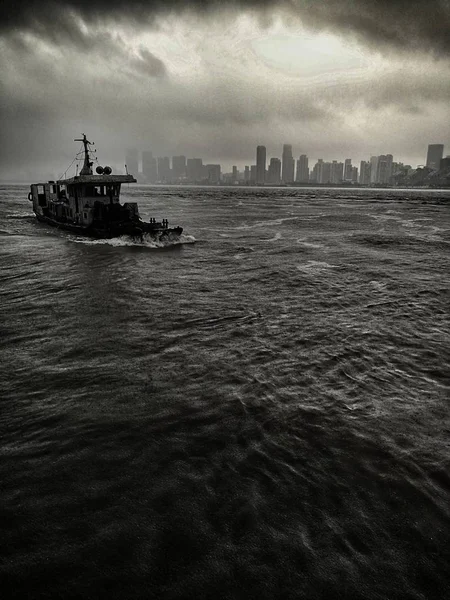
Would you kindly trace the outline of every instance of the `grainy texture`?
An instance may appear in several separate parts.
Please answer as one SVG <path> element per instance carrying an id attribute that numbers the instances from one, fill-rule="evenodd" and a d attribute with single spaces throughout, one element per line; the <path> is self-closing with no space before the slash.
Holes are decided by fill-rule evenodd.
<path id="1" fill-rule="evenodd" d="M 449 449 L 450 327 L 450 194 L 439 192 L 264 189 L 128 188 L 124 200 L 138 200 L 143 217 L 165 217 L 186 229 L 182 245 L 157 248 L 149 241 L 137 246 L 126 239 L 103 241 L 83 240 L 37 223 L 30 213 L 26 187 L 1 187 L 0 212 L 2 391 L 0 409 L 0 477 L 2 598 L 282 598 L 439 599 L 450 597 L 450 454 Z"/>

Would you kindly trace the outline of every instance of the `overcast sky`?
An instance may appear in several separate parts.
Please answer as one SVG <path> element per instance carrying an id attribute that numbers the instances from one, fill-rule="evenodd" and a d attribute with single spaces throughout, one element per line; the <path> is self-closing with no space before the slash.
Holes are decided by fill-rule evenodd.
<path id="1" fill-rule="evenodd" d="M 122 172 L 127 147 L 153 151 L 155 156 L 183 154 L 222 164 L 223 170 L 255 163 L 256 144 L 267 145 L 267 157 L 281 156 L 283 143 L 291 143 L 295 158 L 305 152 L 312 161 L 352 158 L 354 164 L 375 154 L 393 153 L 395 159 L 415 165 L 424 163 L 428 143 L 445 143 L 445 153 L 450 155 L 450 0 L 298 0 L 217 2 L 213 1 L 78 0 L 44 1 L 5 0 L 2 4 L 0 19 L 1 109 L 1 132 L 0 179 L 23 180 L 62 175 L 80 146 L 72 141 L 84 131 L 96 144 L 100 164 L 110 164 Z"/>

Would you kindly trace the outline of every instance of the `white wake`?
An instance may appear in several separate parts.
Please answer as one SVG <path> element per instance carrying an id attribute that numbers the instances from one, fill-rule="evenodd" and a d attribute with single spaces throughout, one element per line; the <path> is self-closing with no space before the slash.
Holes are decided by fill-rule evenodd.
<path id="1" fill-rule="evenodd" d="M 193 236 L 185 234 L 177 235 L 171 235 L 166 239 L 162 240 L 156 239 L 149 233 L 145 233 L 143 236 L 143 240 L 141 241 L 131 236 L 125 235 L 109 239 L 95 239 L 80 237 L 74 237 L 69 241 L 90 245 L 109 245 L 115 247 L 142 247 L 155 249 L 158 248 L 165 248 L 187 244 L 192 244 L 196 242 L 196 238 Z"/>

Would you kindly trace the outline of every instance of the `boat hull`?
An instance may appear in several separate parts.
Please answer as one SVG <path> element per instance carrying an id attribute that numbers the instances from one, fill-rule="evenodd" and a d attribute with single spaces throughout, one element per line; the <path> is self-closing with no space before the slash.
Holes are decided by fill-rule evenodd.
<path id="1" fill-rule="evenodd" d="M 148 234 L 157 239 L 163 239 L 171 234 L 178 236 L 182 233 L 183 227 L 166 228 L 155 226 L 151 223 L 139 222 L 122 223 L 114 224 L 104 228 L 98 227 L 94 225 L 87 226 L 81 226 L 74 223 L 66 222 L 61 222 L 44 215 L 36 214 L 37 219 L 41 222 L 48 224 L 56 228 L 72 232 L 84 236 L 99 239 L 110 239 L 124 235 L 135 237 L 142 239 L 144 234 Z"/>

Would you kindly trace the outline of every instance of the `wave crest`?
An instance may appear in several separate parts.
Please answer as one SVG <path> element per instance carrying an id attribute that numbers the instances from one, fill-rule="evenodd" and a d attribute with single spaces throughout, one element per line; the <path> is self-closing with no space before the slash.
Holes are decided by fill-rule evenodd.
<path id="1" fill-rule="evenodd" d="M 139 241 L 131 236 L 125 235 L 109 239 L 94 239 L 78 237 L 72 238 L 71 241 L 89 245 L 109 245 L 115 247 L 142 247 L 155 249 L 158 248 L 165 248 L 179 245 L 192 244 L 197 241 L 195 237 L 187 234 L 175 235 L 171 235 L 168 239 L 162 240 L 157 240 L 150 234 L 147 233 L 143 235 L 143 240 Z"/>

